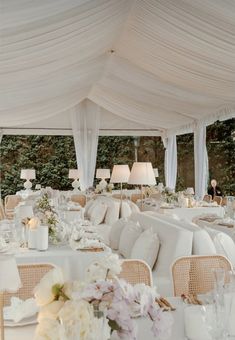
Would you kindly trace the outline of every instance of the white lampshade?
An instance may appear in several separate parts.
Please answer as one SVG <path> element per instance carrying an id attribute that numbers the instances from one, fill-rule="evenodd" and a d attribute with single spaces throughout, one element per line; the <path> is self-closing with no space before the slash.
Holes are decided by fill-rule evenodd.
<path id="1" fill-rule="evenodd" d="M 154 172 L 155 178 L 159 177 L 159 175 L 158 168 L 154 168 L 153 170 Z"/>
<path id="2" fill-rule="evenodd" d="M 69 169 L 69 179 L 79 179 L 81 174 L 79 169 Z"/>
<path id="3" fill-rule="evenodd" d="M 130 175 L 128 182 L 129 184 L 144 185 L 155 185 L 156 183 L 156 181 L 154 173 L 152 166 L 152 163 L 148 162 L 135 162 L 132 167 Z"/>
<path id="4" fill-rule="evenodd" d="M 194 188 L 192 187 L 188 187 L 186 190 L 186 194 L 189 195 L 194 195 Z"/>
<path id="5" fill-rule="evenodd" d="M 96 172 L 96 178 L 101 179 L 106 179 L 110 178 L 110 169 L 97 169 Z"/>
<path id="6" fill-rule="evenodd" d="M 31 180 L 29 179 L 34 179 L 36 178 L 36 174 L 35 169 L 21 169 L 21 171 L 20 178 L 22 179 Z"/>
<path id="7" fill-rule="evenodd" d="M 0 273 L 1 271 L 0 280 L 0 292 L 4 292 L 5 291 L 10 292 L 14 292 L 18 290 L 21 286 L 21 282 L 17 266 L 15 259 L 12 255 L 1 255 L 0 258 Z"/>
<path id="8" fill-rule="evenodd" d="M 110 181 L 110 183 L 128 183 L 129 178 L 130 174 L 130 170 L 128 165 L 114 165 Z"/>

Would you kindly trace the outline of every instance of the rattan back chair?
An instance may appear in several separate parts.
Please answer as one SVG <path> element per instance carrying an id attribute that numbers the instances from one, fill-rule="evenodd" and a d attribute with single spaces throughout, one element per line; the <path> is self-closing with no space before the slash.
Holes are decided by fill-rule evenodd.
<path id="1" fill-rule="evenodd" d="M 153 193 L 155 194 L 150 194 L 150 198 L 157 200 L 160 200 L 161 198 L 161 193 Z"/>
<path id="2" fill-rule="evenodd" d="M 56 267 L 51 264 L 22 264 L 18 265 L 19 274 L 21 279 L 22 286 L 17 292 L 13 293 L 4 293 L 3 297 L 4 301 L 4 305 L 9 305 L 11 297 L 14 296 L 18 297 L 22 300 L 25 300 L 30 298 L 34 296 L 33 291 L 36 286 L 40 281 L 43 276 L 52 269 Z"/>
<path id="3" fill-rule="evenodd" d="M 139 260 L 131 259 L 126 259 L 128 260 L 123 260 L 122 265 L 122 270 L 118 277 L 124 280 L 133 285 L 140 283 L 143 283 L 149 286 L 152 286 L 152 273 L 151 269 L 147 263 L 143 261 Z"/>
<path id="4" fill-rule="evenodd" d="M 190 294 L 203 294 L 211 291 L 214 287 L 215 282 L 215 278 L 213 270 L 218 269 L 224 269 L 226 274 L 226 281 L 228 281 L 228 272 L 232 270 L 232 266 L 228 259 L 223 256 L 219 255 L 203 256 L 196 256 L 181 257 L 175 261 L 172 267 L 172 272 L 174 292 L 174 296 L 180 296 L 183 294 L 187 295 Z"/>
<path id="5" fill-rule="evenodd" d="M 228 201 L 227 197 L 223 197 L 222 200 L 221 206 L 222 205 L 223 206 L 227 206 Z"/>
<path id="6" fill-rule="evenodd" d="M 0 220 L 4 220 L 5 218 L 5 214 L 2 202 L 2 200 L 0 200 Z"/>
<path id="7" fill-rule="evenodd" d="M 141 194 L 131 194 L 130 199 L 134 204 L 135 202 L 136 204 L 137 200 L 141 200 L 143 198 L 144 200 L 145 196 L 146 195 L 139 193 Z"/>
<path id="8" fill-rule="evenodd" d="M 7 195 L 5 198 L 4 204 L 5 206 L 5 214 L 8 219 L 12 219 L 14 216 L 14 210 L 19 203 L 20 203 L 21 199 L 21 197 L 17 195 Z"/>
<path id="9" fill-rule="evenodd" d="M 86 196 L 84 195 L 72 195 L 71 197 L 71 201 L 77 203 L 78 203 L 83 207 L 85 207 L 86 203 Z"/>
<path id="10" fill-rule="evenodd" d="M 215 203 L 216 201 L 218 205 L 221 205 L 222 203 L 222 197 L 220 196 L 214 196 L 213 200 Z"/>
<path id="11" fill-rule="evenodd" d="M 112 198 L 119 199 L 123 198 L 122 199 L 124 200 L 127 199 L 127 195 L 125 194 L 120 195 L 122 194 L 112 194 Z"/>
<path id="12" fill-rule="evenodd" d="M 204 201 L 210 203 L 212 200 L 212 196 L 210 195 L 204 195 L 203 200 Z"/>

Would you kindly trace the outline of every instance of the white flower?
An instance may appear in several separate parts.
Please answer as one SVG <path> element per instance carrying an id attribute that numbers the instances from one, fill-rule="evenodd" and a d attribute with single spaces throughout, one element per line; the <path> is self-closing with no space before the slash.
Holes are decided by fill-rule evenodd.
<path id="1" fill-rule="evenodd" d="M 81 301 L 67 301 L 61 309 L 59 313 L 59 317 L 61 321 L 65 326 L 68 332 L 71 327 L 71 330 L 76 323 L 78 324 L 79 333 L 80 331 L 79 338 L 81 340 L 86 340 L 90 339 L 89 337 L 89 333 L 90 335 L 93 324 L 94 316 L 93 311 L 93 307 L 87 302 L 83 300 L 79 300 Z"/>
<path id="2" fill-rule="evenodd" d="M 43 306 L 50 303 L 54 300 L 55 297 L 52 291 L 52 287 L 56 284 L 63 285 L 64 283 L 64 279 L 62 270 L 59 268 L 54 268 L 45 275 L 41 280 L 39 284 L 35 287 L 34 292 L 34 296 L 35 294 L 36 301 L 39 306 Z"/>
<path id="3" fill-rule="evenodd" d="M 139 304 L 139 308 L 141 315 L 146 315 L 148 311 L 148 310 L 152 304 L 155 304 L 155 300 L 157 296 L 156 290 L 155 287 L 150 287 L 144 284 L 136 284 L 134 287 L 134 291 L 135 299 Z"/>
<path id="4" fill-rule="evenodd" d="M 109 278 L 115 278 L 116 276 L 117 275 L 121 273 L 122 268 L 121 263 L 122 265 L 122 261 L 119 258 L 117 254 L 110 254 L 110 255 L 104 258 L 99 262 L 102 267 L 109 271 L 108 276 L 109 274 Z"/>
<path id="5" fill-rule="evenodd" d="M 64 328 L 58 321 L 51 319 L 43 319 L 38 325 L 36 329 L 36 334 L 35 332 L 34 340 L 66 340 L 65 334 L 64 332 Z"/>
<path id="6" fill-rule="evenodd" d="M 107 270 L 104 268 L 100 266 L 98 262 L 94 262 L 96 263 L 92 263 L 87 269 L 85 274 L 85 278 L 86 282 L 91 283 L 91 282 L 95 282 L 100 280 L 104 280 L 107 274 Z"/>
<path id="7" fill-rule="evenodd" d="M 40 322 L 44 319 L 52 319 L 56 320 L 58 317 L 59 310 L 63 307 L 64 303 L 64 301 L 53 301 L 53 302 L 44 306 L 42 306 L 38 315 L 38 322 Z"/>

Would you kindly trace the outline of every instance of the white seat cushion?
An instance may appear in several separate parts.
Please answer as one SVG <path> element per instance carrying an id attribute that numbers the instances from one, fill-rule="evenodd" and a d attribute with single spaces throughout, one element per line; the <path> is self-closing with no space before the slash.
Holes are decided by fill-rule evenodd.
<path id="1" fill-rule="evenodd" d="M 118 200 L 110 199 L 110 201 L 104 202 L 108 205 L 107 210 L 105 218 L 105 223 L 111 226 L 114 223 L 119 219 L 120 205 L 120 201 Z"/>
<path id="2" fill-rule="evenodd" d="M 132 249 L 131 256 L 132 259 L 140 259 L 146 262 L 150 267 L 152 269 L 157 259 L 158 251 L 159 253 L 160 242 L 158 236 L 156 232 L 153 232 L 153 230 L 154 229 L 150 228 L 141 233 L 141 234 L 136 241 Z"/>
<path id="3" fill-rule="evenodd" d="M 127 218 L 131 215 L 132 211 L 130 206 L 127 201 L 122 201 L 122 204 L 119 206 L 121 207 L 120 212 L 120 217 L 123 218 Z"/>
<path id="4" fill-rule="evenodd" d="M 119 247 L 120 237 L 123 229 L 126 224 L 127 220 L 123 218 L 121 218 L 113 224 L 110 231 L 109 240 L 110 247 L 115 250 L 118 250 Z"/>
<path id="5" fill-rule="evenodd" d="M 104 243 L 108 246 L 110 246 L 110 240 L 109 238 L 110 234 L 111 226 L 106 224 L 99 224 L 97 228 L 97 231 L 99 235 L 103 238 Z"/>
<path id="6" fill-rule="evenodd" d="M 235 246 L 234 242 L 231 237 L 223 232 L 215 230 L 215 229 L 205 227 L 207 228 L 205 228 L 209 234 L 211 238 L 214 243 L 216 250 L 217 254 L 223 255 L 223 256 L 227 257 L 232 264 L 234 269 L 235 267 Z"/>
<path id="7" fill-rule="evenodd" d="M 139 223 L 137 222 L 131 221 L 127 221 L 126 224 L 123 229 L 120 238 L 119 247 L 119 251 L 121 255 L 122 255 L 126 258 L 130 258 L 132 249 L 137 239 L 140 235 L 142 233 L 142 229 Z"/>
<path id="8" fill-rule="evenodd" d="M 129 200 L 127 201 L 131 209 L 132 213 L 136 213 L 140 212 L 140 210 L 138 206 L 133 202 Z"/>
<path id="9" fill-rule="evenodd" d="M 96 202 L 92 208 L 90 216 L 90 220 L 92 224 L 97 225 L 103 223 L 107 209 L 107 205 L 105 203 L 101 202 Z"/>

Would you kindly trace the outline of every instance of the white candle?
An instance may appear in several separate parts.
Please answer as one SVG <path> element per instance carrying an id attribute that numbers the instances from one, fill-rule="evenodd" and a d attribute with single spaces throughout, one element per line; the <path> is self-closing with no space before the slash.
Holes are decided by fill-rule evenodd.
<path id="1" fill-rule="evenodd" d="M 42 251 L 44 251 L 48 249 L 48 227 L 46 226 L 41 226 L 37 228 L 37 250 Z"/>
<path id="2" fill-rule="evenodd" d="M 31 249 L 35 249 L 37 246 L 37 229 L 29 229 L 28 232 L 28 248 Z"/>

